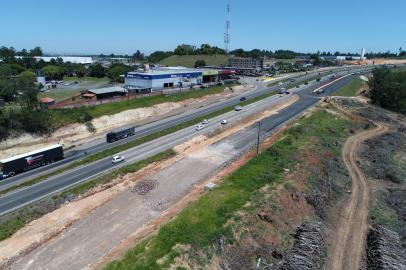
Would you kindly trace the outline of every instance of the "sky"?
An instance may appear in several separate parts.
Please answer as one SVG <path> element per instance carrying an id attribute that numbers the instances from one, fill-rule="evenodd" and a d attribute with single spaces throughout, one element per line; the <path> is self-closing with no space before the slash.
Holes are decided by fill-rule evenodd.
<path id="1" fill-rule="evenodd" d="M 3 1 L 1 5 L 0 28 L 0 46 L 14 47 L 19 50 L 23 48 L 29 49 L 38 46 L 42 47 L 44 52 L 60 54 L 132 54 L 138 49 L 147 54 L 157 50 L 172 50 L 179 44 L 185 43 L 199 46 L 203 43 L 224 47 L 224 37 L 226 14 L 226 0 L 34 0 L 21 0 L 19 1 Z M 398 51 L 400 47 L 406 48 L 406 0 L 283 0 L 231 0 L 231 49 L 242 48 L 249 50 L 255 48 L 271 50 L 286 49 L 304 52 L 328 51 L 359 52 L 364 46 L 368 51 Z"/>

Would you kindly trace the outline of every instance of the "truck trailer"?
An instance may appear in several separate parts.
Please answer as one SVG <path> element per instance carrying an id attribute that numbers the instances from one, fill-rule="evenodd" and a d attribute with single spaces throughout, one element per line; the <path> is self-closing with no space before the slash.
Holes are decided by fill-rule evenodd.
<path id="1" fill-rule="evenodd" d="M 63 146 L 58 144 L 44 148 L 40 149 L 27 153 L 22 154 L 12 157 L 6 159 L 0 160 L 0 179 L 8 177 L 34 168 L 46 165 L 55 161 L 64 159 Z"/>
<path id="2" fill-rule="evenodd" d="M 111 132 L 106 135 L 106 139 L 108 143 L 112 143 L 118 140 L 119 140 L 132 136 L 134 136 L 135 132 L 135 126 L 129 128 Z"/>

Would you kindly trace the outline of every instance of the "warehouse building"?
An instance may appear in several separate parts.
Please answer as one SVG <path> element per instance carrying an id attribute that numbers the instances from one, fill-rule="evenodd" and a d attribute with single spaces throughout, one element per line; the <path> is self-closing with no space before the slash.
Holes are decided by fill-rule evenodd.
<path id="1" fill-rule="evenodd" d="M 127 94 L 127 90 L 123 88 L 118 86 L 114 86 L 114 87 L 101 88 L 97 89 L 92 89 L 85 91 L 81 92 L 81 97 L 88 100 L 99 100 L 113 98 L 126 96 Z"/>
<path id="2" fill-rule="evenodd" d="M 203 71 L 195 69 L 189 69 L 179 68 L 173 69 L 168 68 L 164 69 L 151 70 L 146 72 L 130 72 L 125 75 L 125 88 L 131 92 L 140 93 L 145 93 L 164 90 L 164 89 L 177 88 L 182 88 L 189 87 L 193 85 L 200 84 L 203 82 Z"/>

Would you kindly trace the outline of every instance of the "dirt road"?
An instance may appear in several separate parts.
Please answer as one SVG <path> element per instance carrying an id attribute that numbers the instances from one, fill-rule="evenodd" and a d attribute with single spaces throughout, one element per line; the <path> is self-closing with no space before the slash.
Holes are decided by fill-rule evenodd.
<path id="1" fill-rule="evenodd" d="M 386 132 L 389 128 L 377 123 L 377 128 L 359 133 L 349 138 L 346 142 L 343 148 L 342 155 L 349 174 L 352 179 L 352 183 L 351 196 L 350 200 L 343 210 L 342 214 L 337 225 L 337 232 L 330 256 L 331 264 L 330 269 L 337 270 L 356 270 L 360 269 L 360 263 L 364 250 L 366 234 L 368 227 L 369 197 L 369 188 L 367 180 L 365 176 L 358 166 L 357 161 L 358 150 L 362 142 Z"/>

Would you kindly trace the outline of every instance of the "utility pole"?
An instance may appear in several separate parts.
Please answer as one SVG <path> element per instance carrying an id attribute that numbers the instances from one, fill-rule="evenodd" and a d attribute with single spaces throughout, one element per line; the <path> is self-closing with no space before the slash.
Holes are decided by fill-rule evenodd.
<path id="1" fill-rule="evenodd" d="M 258 122 L 258 130 L 257 145 L 257 155 L 259 155 L 260 138 L 261 123 L 262 122 Z"/>

